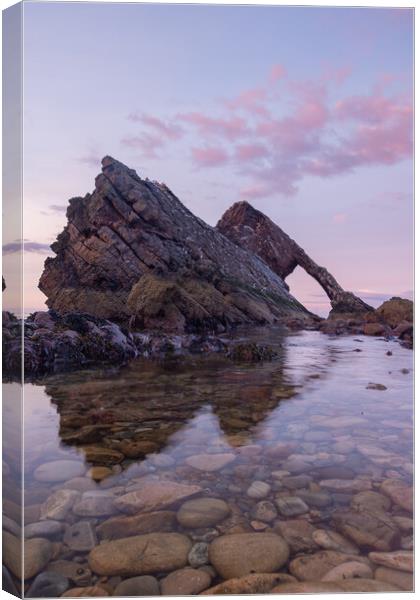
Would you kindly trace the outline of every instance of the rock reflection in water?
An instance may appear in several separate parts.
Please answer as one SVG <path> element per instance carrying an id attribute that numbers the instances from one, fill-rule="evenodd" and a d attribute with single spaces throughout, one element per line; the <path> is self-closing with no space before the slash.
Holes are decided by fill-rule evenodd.
<path id="1" fill-rule="evenodd" d="M 231 362 L 221 356 L 180 358 L 158 363 L 140 360 L 115 373 L 83 372 L 49 379 L 44 386 L 27 386 L 25 409 L 25 510 L 27 539 L 44 539 L 42 553 L 27 581 L 33 588 L 35 573 L 55 573 L 57 583 L 66 588 L 84 587 L 83 594 L 143 594 L 196 594 L 217 585 L 215 593 L 247 593 L 277 591 L 364 591 L 412 589 L 412 384 L 410 351 L 392 343 L 392 356 L 386 355 L 391 343 L 374 339 L 328 338 L 315 332 L 304 332 L 279 340 L 273 331 L 263 341 L 277 346 L 277 360 L 253 364 Z M 262 331 L 247 332 L 247 339 L 259 339 Z M 387 389 L 368 389 L 371 382 L 383 384 Z"/>

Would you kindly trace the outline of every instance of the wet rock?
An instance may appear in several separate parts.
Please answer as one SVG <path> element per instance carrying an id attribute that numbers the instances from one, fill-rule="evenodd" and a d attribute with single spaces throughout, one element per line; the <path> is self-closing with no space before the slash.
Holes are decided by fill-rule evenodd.
<path id="1" fill-rule="evenodd" d="M 293 520 L 280 521 L 276 522 L 274 528 L 276 532 L 280 533 L 289 545 L 290 549 L 293 554 L 300 552 L 306 552 L 318 550 L 317 544 L 313 541 L 313 534 L 315 530 L 314 526 L 304 519 L 291 519 Z"/>
<path id="2" fill-rule="evenodd" d="M 318 467 L 312 471 L 311 470 L 311 475 L 315 478 L 319 480 L 328 480 L 332 479 L 349 480 L 353 480 L 355 477 L 355 473 L 352 469 L 347 466 L 343 465 L 331 465 L 323 467 Z"/>
<path id="3" fill-rule="evenodd" d="M 264 594 L 269 592 L 276 586 L 282 583 L 289 583 L 297 581 L 294 577 L 285 573 L 261 574 L 260 573 L 247 575 L 239 578 L 232 578 L 221 583 L 206 590 L 202 595 L 222 595 L 227 594 L 231 595 L 244 594 Z"/>
<path id="4" fill-rule="evenodd" d="M 75 503 L 80 497 L 79 492 L 72 490 L 67 490 L 61 489 L 53 492 L 41 506 L 40 511 L 40 518 L 44 520 L 55 520 L 60 521 L 65 520 Z"/>
<path id="5" fill-rule="evenodd" d="M 389 325 L 392 327 L 396 327 L 401 322 L 405 321 L 413 323 L 413 317 L 414 305 L 412 300 L 400 298 L 401 297 L 392 297 L 391 299 L 384 302 L 380 307 L 376 309 L 376 314 Z"/>
<path id="6" fill-rule="evenodd" d="M 305 502 L 301 498 L 293 496 L 280 496 L 282 497 L 277 497 L 275 501 L 280 514 L 286 517 L 291 517 L 300 515 L 305 513 L 309 511 L 309 508 Z"/>
<path id="7" fill-rule="evenodd" d="M 25 595 L 25 597 L 34 598 L 56 598 L 61 596 L 70 586 L 69 580 L 65 577 L 56 573 L 49 572 L 45 572 L 38 575 L 34 580 Z"/>
<path id="8" fill-rule="evenodd" d="M 383 592 L 400 591 L 400 588 L 393 584 L 381 581 L 371 579 L 359 578 L 355 578 L 353 579 L 348 579 L 340 582 L 339 584 L 344 592 L 368 592 L 372 593 L 379 592 Z"/>
<path id="9" fill-rule="evenodd" d="M 293 453 L 297 447 L 297 444 L 294 442 L 277 442 L 269 447 L 266 451 L 267 456 L 272 458 L 285 459 L 289 457 Z"/>
<path id="10" fill-rule="evenodd" d="M 109 516 L 115 512 L 114 501 L 115 503 L 115 496 L 110 492 L 103 490 L 95 490 L 83 493 L 78 501 L 73 505 L 73 513 L 78 516 L 86 517 Z"/>
<path id="11" fill-rule="evenodd" d="M 332 582 L 337 581 L 341 581 L 347 579 L 359 578 L 372 579 L 373 575 L 372 569 L 366 564 L 354 561 L 350 561 L 335 567 L 329 571 L 322 577 L 322 581 L 328 581 Z"/>
<path id="12" fill-rule="evenodd" d="M 61 596 L 64 597 L 68 597 L 72 598 L 77 597 L 106 597 L 110 595 L 109 591 L 105 589 L 105 587 L 98 585 L 93 586 L 81 587 L 75 587 L 68 590 Z"/>
<path id="13" fill-rule="evenodd" d="M 149 575 L 140 576 L 126 579 L 117 585 L 112 595 L 121 597 L 140 596 L 155 596 L 160 595 L 160 588 L 158 580 L 154 577 Z"/>
<path id="14" fill-rule="evenodd" d="M 77 491 L 81 493 L 87 491 L 93 491 L 97 489 L 96 483 L 87 477 L 77 477 L 71 479 L 67 481 L 62 485 L 62 489 L 69 489 Z"/>
<path id="15" fill-rule="evenodd" d="M 93 549 L 97 543 L 97 540 L 95 530 L 91 523 L 87 521 L 81 521 L 74 524 L 67 528 L 62 541 L 71 549 L 80 552 L 87 552 Z"/>
<path id="16" fill-rule="evenodd" d="M 190 466 L 202 471 L 212 472 L 221 470 L 226 466 L 231 463 L 235 460 L 235 455 L 231 453 L 224 453 L 220 454 L 200 454 L 193 456 L 188 457 L 185 462 Z"/>
<path id="17" fill-rule="evenodd" d="M 21 526 L 14 520 L 8 517 L 7 515 L 3 514 L 2 517 L 2 529 L 12 534 L 18 538 L 21 534 Z"/>
<path id="18" fill-rule="evenodd" d="M 337 532 L 330 530 L 318 529 L 313 532 L 312 536 L 317 545 L 326 550 L 332 550 L 348 554 L 359 554 L 360 552 L 357 546 Z"/>
<path id="19" fill-rule="evenodd" d="M 94 572 L 100 575 L 116 575 L 129 576 L 156 573 L 178 569 L 187 565 L 188 557 L 192 544 L 187 536 L 176 533 L 152 533 L 144 535 L 125 538 L 103 543 L 93 549 L 89 555 L 89 565 Z"/>
<path id="20" fill-rule="evenodd" d="M 273 503 L 269 501 L 264 500 L 257 503 L 252 510 L 251 515 L 253 518 L 264 523 L 270 523 L 275 520 L 278 515 L 277 509 Z"/>
<path id="21" fill-rule="evenodd" d="M 157 451 L 159 446 L 154 442 L 147 440 L 122 440 L 119 446 L 119 450 L 128 458 L 142 458 Z"/>
<path id="22" fill-rule="evenodd" d="M 111 469 L 107 467 L 96 466 L 89 469 L 89 470 L 85 476 L 89 477 L 95 481 L 101 481 L 106 478 L 113 474 Z"/>
<path id="23" fill-rule="evenodd" d="M 333 520 L 337 529 L 345 536 L 349 538 L 361 548 L 367 548 L 382 551 L 388 551 L 393 549 L 399 543 L 400 537 L 400 532 L 390 517 L 383 513 L 379 514 L 371 512 L 359 512 L 352 509 L 348 510 L 338 510 L 333 513 Z"/>
<path id="24" fill-rule="evenodd" d="M 301 581 L 315 581 L 320 580 L 333 568 L 344 563 L 352 561 L 360 562 L 368 564 L 367 558 L 358 557 L 330 550 L 323 550 L 307 556 L 300 556 L 293 559 L 289 564 L 289 572 Z"/>
<path id="25" fill-rule="evenodd" d="M 49 563 L 46 569 L 49 572 L 58 574 L 68 578 L 73 585 L 85 586 L 91 584 L 92 580 L 92 574 L 86 564 L 81 564 L 75 561 L 71 560 L 59 559 Z"/>
<path id="26" fill-rule="evenodd" d="M 96 531 L 100 538 L 110 540 L 155 532 L 167 532 L 174 531 L 176 527 L 176 513 L 172 511 L 160 511 L 130 516 L 117 516 L 104 521 L 96 527 Z"/>
<path id="27" fill-rule="evenodd" d="M 369 552 L 369 558 L 372 562 L 381 566 L 408 572 L 413 572 L 414 565 L 413 560 L 413 552 L 401 550 L 399 550 L 392 552 Z"/>
<path id="28" fill-rule="evenodd" d="M 25 541 L 24 548 L 24 564 L 23 579 L 30 579 L 39 573 L 51 559 L 53 552 L 53 546 L 49 540 L 41 538 L 33 538 Z M 19 579 L 22 577 L 22 544 L 20 539 L 7 532 L 3 532 L 3 562 L 13 575 Z"/>
<path id="29" fill-rule="evenodd" d="M 364 326 L 363 331 L 364 335 L 373 336 L 381 336 L 385 334 L 386 334 L 387 329 L 384 325 L 380 323 L 376 323 L 372 322 L 373 323 L 368 323 Z"/>
<path id="30" fill-rule="evenodd" d="M 355 579 L 349 579 L 338 582 L 310 581 L 306 581 L 294 583 L 282 584 L 277 586 L 271 590 L 271 593 L 280 594 L 327 593 L 358 592 L 376 592 L 399 591 L 398 587 L 388 583 L 369 579 L 363 579 L 357 578 Z"/>
<path id="31" fill-rule="evenodd" d="M 375 576 L 375 580 L 386 582 L 397 586 L 401 589 L 405 591 L 414 591 L 414 579 L 412 574 L 410 573 L 394 569 L 383 567 L 378 567 L 375 571 L 374 578 Z"/>
<path id="32" fill-rule="evenodd" d="M 350 480 L 332 479 L 324 480 L 319 482 L 320 487 L 334 492 L 344 493 L 349 492 L 356 492 L 368 490 L 372 489 L 372 484 L 369 480 L 359 479 Z"/>
<path id="33" fill-rule="evenodd" d="M 385 512 L 389 510 L 391 505 L 389 498 L 377 492 L 368 490 L 368 491 L 359 492 L 359 493 L 353 496 L 351 503 L 351 507 L 359 511 L 369 511 L 373 512 L 377 511 L 381 512 Z"/>
<path id="34" fill-rule="evenodd" d="M 261 481 L 253 481 L 250 487 L 248 488 L 246 493 L 248 497 L 255 499 L 263 499 L 269 494 L 271 490 L 271 486 L 265 482 Z"/>
<path id="35" fill-rule="evenodd" d="M 182 504 L 177 513 L 177 520 L 184 528 L 193 528 L 208 527 L 216 524 L 224 520 L 230 513 L 230 509 L 225 501 L 215 498 L 207 498 L 192 499 Z"/>
<path id="36" fill-rule="evenodd" d="M 22 592 L 18 590 L 8 569 L 2 564 L 2 589 L 8 593 L 20 598 L 22 596 Z M 19 584 L 19 589 L 21 586 Z"/>
<path id="37" fill-rule="evenodd" d="M 63 524 L 58 521 L 52 520 L 43 521 L 26 525 L 24 529 L 24 537 L 27 539 L 35 537 L 54 538 L 61 534 L 63 529 Z"/>
<path id="38" fill-rule="evenodd" d="M 384 385 L 380 383 L 377 383 L 369 382 L 367 386 L 366 385 L 366 389 L 370 390 L 374 390 L 383 391 L 387 390 L 387 387 Z"/>
<path id="39" fill-rule="evenodd" d="M 270 573 L 278 570 L 287 562 L 289 555 L 289 548 L 284 539 L 278 535 L 270 533 L 244 533 L 225 535 L 217 538 L 210 544 L 209 553 L 210 562 L 215 568 L 219 575 L 225 579 L 243 576 L 252 573 Z"/>
<path id="40" fill-rule="evenodd" d="M 308 506 L 313 507 L 320 508 L 324 508 L 332 503 L 332 497 L 326 492 L 313 492 L 305 490 L 297 490 L 296 495 L 304 501 Z"/>
<path id="41" fill-rule="evenodd" d="M 198 594 L 209 587 L 211 583 L 211 576 L 205 572 L 187 567 L 182 569 L 174 571 L 161 580 L 161 589 L 162 595 L 170 596 L 179 595 L 194 595 Z"/>
<path id="42" fill-rule="evenodd" d="M 288 489 L 295 490 L 295 489 L 306 488 L 312 482 L 312 477 L 305 475 L 298 475 L 296 476 L 286 476 L 281 480 L 283 485 Z"/>
<path id="43" fill-rule="evenodd" d="M 391 498 L 392 502 L 411 513 L 413 512 L 413 488 L 396 479 L 387 479 L 381 484 L 380 489 L 381 492 L 390 498 Z"/>
<path id="44" fill-rule="evenodd" d="M 184 500 L 201 492 L 202 488 L 196 485 L 190 485 L 182 484 L 170 481 L 162 481 L 144 480 L 144 486 L 140 489 L 128 493 L 118 498 L 115 502 L 115 507 L 122 512 L 133 514 L 140 512 L 155 511 L 169 507 L 180 501 Z"/>
<path id="45" fill-rule="evenodd" d="M 85 470 L 85 466 L 80 462 L 69 460 L 59 460 L 50 462 L 41 465 L 36 468 L 33 475 L 36 480 L 42 482 L 58 482 L 65 481 L 84 474 Z"/>
<path id="46" fill-rule="evenodd" d="M 188 555 L 188 561 L 190 566 L 194 568 L 200 567 L 208 564 L 209 560 L 208 551 L 209 547 L 207 543 L 203 542 L 199 542 L 194 544 L 190 551 Z"/>
<path id="47" fill-rule="evenodd" d="M 109 466 L 120 463 L 124 459 L 124 455 L 120 452 L 116 450 L 110 448 L 99 446 L 84 446 L 83 449 L 85 456 L 86 461 L 90 463 Z"/>

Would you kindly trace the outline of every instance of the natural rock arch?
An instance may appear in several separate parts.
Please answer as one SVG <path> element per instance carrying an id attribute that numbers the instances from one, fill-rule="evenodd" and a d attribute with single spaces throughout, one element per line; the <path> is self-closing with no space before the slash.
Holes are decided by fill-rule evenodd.
<path id="1" fill-rule="evenodd" d="M 318 282 L 330 300 L 332 308 L 332 312 L 342 314 L 370 311 L 374 309 L 352 293 L 344 290 L 326 268 L 320 266 L 292 239 L 279 227 L 266 216 L 246 202 L 238 202 L 226 211 L 218 223 L 216 228 L 227 237 L 243 248 L 250 250 L 267 263 L 274 272 L 284 279 L 292 273 L 298 265 Z"/>

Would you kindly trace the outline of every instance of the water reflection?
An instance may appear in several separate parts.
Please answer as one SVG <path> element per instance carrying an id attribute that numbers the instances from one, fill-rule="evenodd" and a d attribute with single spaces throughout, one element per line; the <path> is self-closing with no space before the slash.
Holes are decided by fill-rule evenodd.
<path id="1" fill-rule="evenodd" d="M 77 490 L 77 502 L 59 517 L 47 517 L 62 522 L 63 530 L 87 519 L 100 538 L 111 528 L 103 522 L 125 512 L 115 500 L 134 490 L 145 490 L 149 481 L 167 481 L 199 488 L 204 495 L 223 499 L 229 506 L 230 516 L 214 528 L 189 529 L 169 519 L 151 531 L 180 531 L 191 539 L 208 541 L 227 532 L 275 531 L 287 537 L 293 519 L 309 523 L 311 528 L 337 529 L 333 511 L 353 505 L 360 490 L 380 490 L 384 480 L 399 480 L 403 489 L 412 483 L 412 353 L 396 344 L 374 339 L 328 338 L 315 332 L 304 332 L 284 338 L 256 330 L 248 333 L 248 338 L 275 345 L 279 358 L 267 363 L 234 363 L 221 356 L 178 358 L 158 363 L 140 360 L 112 373 L 95 371 L 51 377 L 41 385 L 26 385 L 25 407 L 25 510 L 27 523 L 36 523 L 45 518 L 45 503 L 58 489 Z M 76 559 L 84 565 L 88 552 L 75 550 L 65 542 L 54 560 Z M 412 548 L 410 528 L 390 541 L 389 549 Z M 395 517 L 412 517 L 406 506 L 394 500 L 387 511 Z M 263 498 L 271 503 L 276 518 L 263 520 L 257 505 Z M 121 534 L 112 526 L 112 539 L 127 535 L 127 524 L 121 525 Z M 365 555 L 372 547 L 362 539 L 358 551 Z M 293 537 L 292 557 L 303 549 Z M 366 389 L 371 382 L 384 386 L 386 390 Z M 97 489 L 102 495 L 90 496 Z M 62 532 L 52 539 L 61 540 Z"/>

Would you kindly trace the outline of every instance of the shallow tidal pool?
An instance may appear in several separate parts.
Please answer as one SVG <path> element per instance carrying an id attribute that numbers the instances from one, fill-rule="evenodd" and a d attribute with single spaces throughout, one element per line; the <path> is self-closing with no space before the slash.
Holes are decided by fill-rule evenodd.
<path id="1" fill-rule="evenodd" d="M 393 341 L 368 337 L 331 337 L 309 331 L 284 336 L 280 330 L 257 329 L 235 334 L 238 339 L 272 345 L 279 355 L 271 361 L 256 363 L 235 362 L 220 355 L 176 357 L 158 361 L 138 359 L 122 369 L 94 370 L 50 377 L 41 383 L 24 385 L 24 479 L 25 537 L 36 557 L 26 575 L 26 595 L 33 596 L 43 590 L 38 573 L 55 572 L 56 595 L 148 595 L 197 594 L 218 585 L 214 593 L 264 593 L 281 586 L 278 591 L 337 591 L 343 580 L 352 580 L 347 591 L 411 590 L 410 557 L 412 549 L 413 409 L 412 352 Z M 5 461 L 11 490 L 18 479 L 15 460 L 8 457 L 6 443 Z M 250 574 L 255 576 L 229 585 L 223 582 Z M 13 557 L 4 559 L 13 575 Z M 13 499 L 9 499 L 10 517 L 13 521 Z"/>

